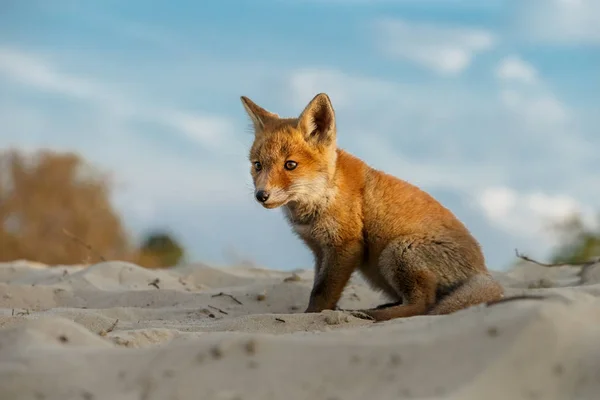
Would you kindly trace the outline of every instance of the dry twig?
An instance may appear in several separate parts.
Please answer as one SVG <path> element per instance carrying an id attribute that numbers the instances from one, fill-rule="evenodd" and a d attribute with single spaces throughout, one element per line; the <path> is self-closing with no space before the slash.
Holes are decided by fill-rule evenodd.
<path id="1" fill-rule="evenodd" d="M 234 301 L 239 304 L 242 305 L 243 303 L 233 296 L 233 295 L 222 292 L 219 293 L 211 296 L 212 298 L 217 297 L 224 296 L 229 297 Z"/>
<path id="2" fill-rule="evenodd" d="M 116 321 L 105 331 L 108 333 L 112 332 L 116 327 L 119 321 L 119 319 L 114 320 Z"/>
<path id="3" fill-rule="evenodd" d="M 546 263 L 540 262 L 520 253 L 519 253 L 518 249 L 515 249 L 515 253 L 517 257 L 525 261 L 533 263 L 540 266 L 549 267 L 573 266 L 586 267 L 600 262 L 600 257 L 596 257 L 584 262 L 574 263 Z"/>
<path id="4" fill-rule="evenodd" d="M 99 335 L 104 337 L 105 336 L 109 333 L 113 331 L 116 327 L 119 321 L 119 319 L 114 320 L 116 321 L 108 328 L 109 329 L 103 330 L 98 333 Z"/>
<path id="5" fill-rule="evenodd" d="M 64 234 L 76 242 L 80 244 L 90 251 L 91 252 L 96 254 L 96 255 L 101 261 L 105 262 L 108 260 L 100 254 L 95 251 L 92 246 L 76 236 L 65 229 L 63 228 L 62 230 Z"/>
<path id="6" fill-rule="evenodd" d="M 157 289 L 161 289 L 160 288 L 158 284 L 160 283 L 160 279 L 158 278 L 155 279 L 149 283 L 148 282 L 148 286 L 153 286 Z"/>
<path id="7" fill-rule="evenodd" d="M 208 307 L 213 309 L 223 314 L 227 315 L 229 314 L 225 311 L 219 308 L 215 307 L 211 305 L 208 305 Z"/>

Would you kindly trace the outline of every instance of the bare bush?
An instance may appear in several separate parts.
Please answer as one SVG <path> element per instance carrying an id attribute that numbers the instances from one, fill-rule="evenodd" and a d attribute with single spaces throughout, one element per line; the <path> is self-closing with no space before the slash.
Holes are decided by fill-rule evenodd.
<path id="1" fill-rule="evenodd" d="M 95 169 L 74 152 L 60 153 L 44 150 L 29 155 L 15 150 L 0 152 L 0 261 L 23 259 L 45 263 L 50 265 L 63 264 L 91 263 L 114 259 L 134 262 L 147 267 L 164 267 L 177 263 L 183 255 L 183 250 L 169 235 L 163 234 L 159 241 L 147 242 L 139 249 L 135 249 L 131 244 L 120 217 L 110 202 L 111 176 Z"/>
<path id="2" fill-rule="evenodd" d="M 29 156 L 14 150 L 9 150 L 0 154 L 0 260 L 26 259 L 51 264 L 67 264 L 98 261 L 103 257 L 109 259 L 124 259 L 129 253 L 129 243 L 120 218 L 110 203 L 110 177 L 94 169 L 75 153 L 57 153 L 43 150 Z"/>

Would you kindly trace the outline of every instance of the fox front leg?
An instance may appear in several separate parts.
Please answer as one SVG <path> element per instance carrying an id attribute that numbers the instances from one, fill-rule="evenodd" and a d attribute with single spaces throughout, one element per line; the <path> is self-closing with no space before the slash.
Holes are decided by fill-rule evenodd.
<path id="1" fill-rule="evenodd" d="M 320 267 L 316 269 L 315 279 L 311 293 L 308 307 L 305 312 L 308 313 L 316 313 L 326 310 L 333 310 L 336 306 L 346 285 L 356 266 L 359 265 L 362 255 L 362 247 L 360 243 L 354 243 L 333 247 L 327 250 L 322 259 Z"/>

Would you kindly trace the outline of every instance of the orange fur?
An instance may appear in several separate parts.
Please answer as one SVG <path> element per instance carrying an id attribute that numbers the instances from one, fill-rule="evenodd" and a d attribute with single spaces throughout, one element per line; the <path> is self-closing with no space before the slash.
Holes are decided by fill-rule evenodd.
<path id="1" fill-rule="evenodd" d="M 359 159 L 336 147 L 335 113 L 327 94 L 318 94 L 306 107 L 298 118 L 282 118 L 262 108 L 243 95 L 241 100 L 254 125 L 255 139 L 250 151 L 251 172 L 258 200 L 266 208 L 282 207 L 291 227 L 312 251 L 315 259 L 315 280 L 306 312 L 319 312 L 326 309 L 334 309 L 352 273 L 358 269 L 373 287 L 382 291 L 398 303 L 359 311 L 378 321 L 427 314 L 446 314 L 474 305 L 503 298 L 503 288 L 489 276 L 480 246 L 467 229 L 450 211 L 425 192 L 407 182 L 372 168 Z"/>

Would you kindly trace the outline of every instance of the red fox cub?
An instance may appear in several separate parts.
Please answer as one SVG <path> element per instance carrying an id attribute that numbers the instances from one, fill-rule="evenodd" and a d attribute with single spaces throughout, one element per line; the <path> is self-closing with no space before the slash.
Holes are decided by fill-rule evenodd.
<path id="1" fill-rule="evenodd" d="M 322 93 L 315 96 L 297 118 L 283 118 L 262 108 L 243 95 L 241 100 L 253 123 L 255 138 L 249 153 L 256 200 L 267 209 L 281 207 L 292 228 L 313 252 L 315 261 L 315 278 L 306 313 L 335 308 L 352 273 L 357 268 L 373 288 L 381 290 L 395 302 L 372 309 L 351 311 L 356 315 L 379 321 L 428 314 L 447 314 L 477 304 L 498 301 L 504 297 L 503 288 L 489 275 L 479 243 L 451 212 L 428 194 L 411 184 L 373 168 L 336 146 L 336 122 L 334 110 L 328 95 Z"/>

